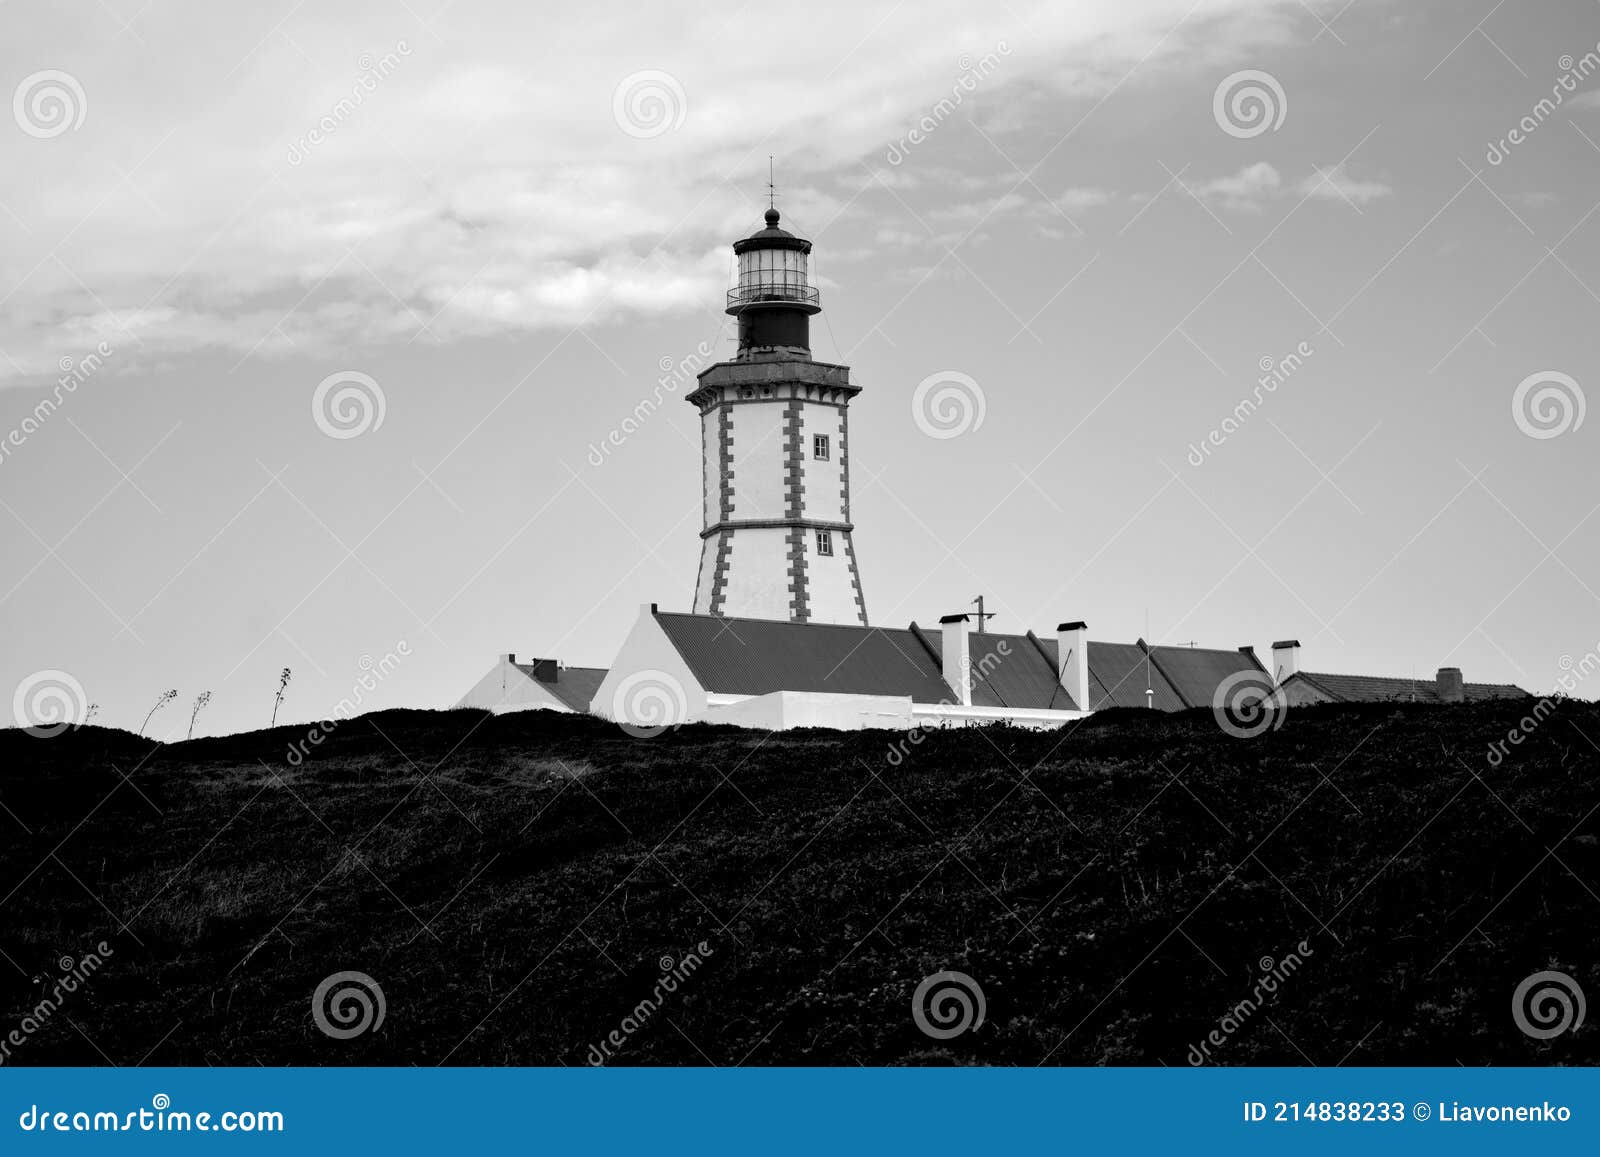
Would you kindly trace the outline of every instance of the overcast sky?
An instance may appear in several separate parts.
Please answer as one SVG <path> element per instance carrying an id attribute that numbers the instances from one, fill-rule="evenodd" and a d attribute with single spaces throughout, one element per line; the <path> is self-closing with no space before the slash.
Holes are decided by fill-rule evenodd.
<path id="1" fill-rule="evenodd" d="M 982 593 L 1005 631 L 1087 619 L 1093 638 L 1234 647 L 1298 636 L 1307 669 L 1430 677 L 1440 664 L 1542 691 L 1600 640 L 1600 415 L 1579 421 L 1600 377 L 1600 71 L 1600 7 L 1591 1 L 1250 0 L 665 6 L 442 2 L 248 6 L 115 0 L 76 5 L 13 0 L 0 7 L 0 75 L 13 115 L 0 121 L 0 675 L 6 693 L 40 670 L 67 671 L 100 706 L 96 721 L 136 728 L 164 689 L 180 690 L 150 732 L 182 735 L 194 695 L 212 690 L 200 734 L 265 725 L 282 666 L 295 670 L 281 719 L 318 719 L 385 653 L 410 651 L 365 704 L 445 706 L 508 650 L 606 666 L 643 601 L 688 609 L 698 553 L 700 465 L 696 415 L 678 392 L 601 453 L 671 363 L 733 344 L 721 308 L 733 239 L 759 226 L 771 153 L 786 225 L 812 238 L 825 311 L 812 325 L 816 357 L 850 364 L 863 391 L 852 406 L 856 541 L 871 621 L 931 623 Z"/>

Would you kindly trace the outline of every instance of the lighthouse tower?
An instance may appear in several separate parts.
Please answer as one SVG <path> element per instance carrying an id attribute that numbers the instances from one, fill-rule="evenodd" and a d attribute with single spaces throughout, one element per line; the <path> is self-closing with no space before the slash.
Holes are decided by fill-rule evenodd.
<path id="1" fill-rule="evenodd" d="M 808 279 L 811 242 L 779 228 L 780 212 L 769 207 L 763 228 L 732 245 L 738 260 L 737 285 L 728 292 L 726 312 L 738 320 L 738 348 L 734 360 L 714 364 L 699 375 L 697 387 L 687 398 L 701 413 L 704 529 L 694 608 L 697 614 L 866 625 L 867 619 L 853 543 L 850 505 L 848 404 L 861 387 L 850 383 L 849 367 L 813 360 L 809 342 L 810 319 L 820 311 L 819 295 Z"/>

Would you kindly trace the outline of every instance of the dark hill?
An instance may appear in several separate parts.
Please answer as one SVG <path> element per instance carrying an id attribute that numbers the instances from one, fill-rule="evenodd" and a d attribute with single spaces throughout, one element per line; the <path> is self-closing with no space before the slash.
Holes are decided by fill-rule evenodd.
<path id="1" fill-rule="evenodd" d="M 617 1063 L 812 1063 L 1181 1064 L 1231 1009 L 1237 1019 L 1212 1057 L 1220 1064 L 1600 1063 L 1596 1024 L 1541 1042 L 1517 1028 L 1511 994 L 1526 976 L 1556 968 L 1600 995 L 1600 706 L 1564 702 L 1494 767 L 1487 757 L 1532 703 L 1469 706 L 1294 709 L 1281 729 L 1250 741 L 1227 736 L 1206 713 L 1105 712 L 1069 734 L 993 729 L 937 733 L 763 733 L 693 726 L 641 740 L 592 717 L 391 711 L 344 723 L 298 767 L 288 759 L 306 726 L 164 746 L 94 727 L 46 739 L 0 733 L 1 1037 L 25 1019 L 63 969 L 105 940 L 112 952 L 98 972 L 11 1048 L 7 1063 L 581 1064 L 703 940 L 710 952 L 615 1050 Z M 913 1023 L 911 997 L 922 978 L 943 969 L 970 974 L 987 999 L 983 1025 L 951 1040 L 933 1040 Z M 386 997 L 383 1024 L 350 1040 L 330 1039 L 312 1021 L 312 995 L 324 978 L 347 969 L 370 974 Z M 1256 1009 L 1239 1010 L 1264 972 L 1282 971 L 1292 952 L 1297 966 Z"/>

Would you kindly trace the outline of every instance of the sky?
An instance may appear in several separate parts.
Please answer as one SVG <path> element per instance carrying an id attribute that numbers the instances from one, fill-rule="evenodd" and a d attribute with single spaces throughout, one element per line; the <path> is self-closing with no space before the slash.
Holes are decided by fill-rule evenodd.
<path id="1" fill-rule="evenodd" d="M 1600 416 L 1583 419 L 1600 360 L 1600 6 L 1590 0 L 1112 0 L 1072 3 L 644 6 L 444 2 L 231 5 L 131 0 L 72 5 L 10 0 L 0 10 L 0 282 L 0 687 L 23 698 L 66 679 L 103 723 L 181 739 L 201 691 L 197 736 L 265 726 L 288 666 L 279 722 L 323 719 L 342 698 L 369 708 L 450 705 L 507 651 L 607 666 L 643 603 L 688 610 L 700 544 L 698 419 L 675 385 L 641 421 L 630 420 L 668 368 L 734 350 L 723 302 L 734 240 L 759 226 L 772 159 L 784 225 L 812 239 L 824 312 L 812 322 L 815 357 L 851 365 L 855 540 L 871 622 L 928 624 L 984 595 L 995 630 L 1044 632 L 1082 618 L 1096 639 L 1234 647 L 1298 637 L 1307 670 L 1431 677 L 1439 665 L 1542 692 L 1600 644 Z"/>

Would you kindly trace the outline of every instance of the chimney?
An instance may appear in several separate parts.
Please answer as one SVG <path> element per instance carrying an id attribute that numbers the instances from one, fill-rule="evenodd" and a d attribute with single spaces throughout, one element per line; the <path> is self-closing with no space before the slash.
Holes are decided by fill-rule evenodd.
<path id="1" fill-rule="evenodd" d="M 545 684 L 558 682 L 558 663 L 556 659 L 535 659 L 532 663 L 534 679 Z"/>
<path id="2" fill-rule="evenodd" d="M 1089 677 L 1087 657 L 1087 626 L 1081 620 L 1058 625 L 1057 631 L 1058 653 L 1058 680 L 1079 711 L 1091 711 L 1089 699 Z"/>
<path id="3" fill-rule="evenodd" d="M 516 658 L 515 653 L 503 653 L 500 657 L 501 663 L 509 665 L 515 664 Z"/>
<path id="4" fill-rule="evenodd" d="M 1299 641 L 1293 639 L 1273 642 L 1272 651 L 1275 683 L 1280 684 L 1299 671 L 1298 653 L 1301 645 Z"/>
<path id="5" fill-rule="evenodd" d="M 1441 703 L 1460 703 L 1464 701 L 1464 681 L 1461 669 L 1454 667 L 1443 667 L 1438 670 L 1436 678 L 1436 691 Z"/>
<path id="6" fill-rule="evenodd" d="M 940 621 L 942 632 L 942 656 L 943 676 L 960 706 L 971 706 L 972 701 L 970 645 L 969 635 L 970 629 L 969 617 L 965 614 L 943 616 Z"/>

